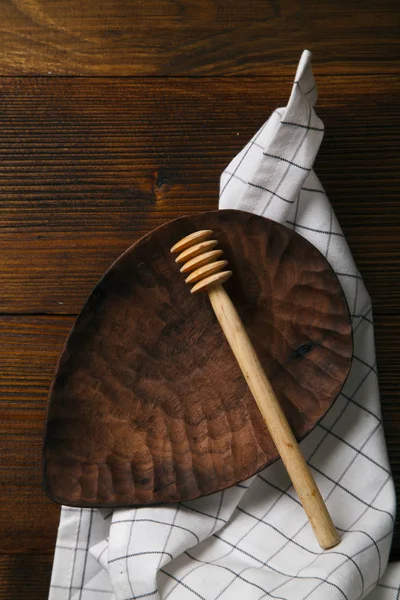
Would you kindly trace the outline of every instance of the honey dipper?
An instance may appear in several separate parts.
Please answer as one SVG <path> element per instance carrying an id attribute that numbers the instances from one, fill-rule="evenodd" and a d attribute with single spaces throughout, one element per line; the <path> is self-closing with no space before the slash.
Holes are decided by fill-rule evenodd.
<path id="1" fill-rule="evenodd" d="M 171 253 L 179 253 L 176 262 L 183 265 L 180 270 L 186 277 L 186 283 L 195 285 L 191 288 L 191 293 L 207 291 L 212 307 L 255 400 L 309 520 L 320 546 L 324 549 L 328 549 L 338 544 L 340 539 L 321 495 L 284 413 L 279 403 L 241 320 L 223 285 L 230 277 L 233 271 L 225 270 L 228 264 L 226 260 L 221 260 L 222 250 L 216 248 L 218 242 L 212 238 L 213 230 L 201 230 L 193 233 L 183 238 L 171 248 Z"/>

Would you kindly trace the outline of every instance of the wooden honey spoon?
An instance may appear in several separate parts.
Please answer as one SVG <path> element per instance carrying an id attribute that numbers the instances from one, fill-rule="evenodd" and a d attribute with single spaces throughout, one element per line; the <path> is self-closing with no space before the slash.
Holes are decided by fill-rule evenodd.
<path id="1" fill-rule="evenodd" d="M 243 324 L 232 302 L 222 285 L 231 277 L 232 271 L 226 269 L 228 264 L 226 260 L 221 260 L 222 250 L 216 248 L 218 242 L 212 238 L 213 230 L 201 230 L 193 233 L 183 238 L 171 248 L 171 253 L 179 253 L 176 262 L 183 265 L 179 271 L 188 275 L 185 280 L 187 284 L 194 284 L 190 293 L 207 292 L 213 309 L 259 409 L 309 520 L 320 546 L 324 549 L 332 548 L 341 541 L 305 459 L 283 411 L 267 377 Z"/>

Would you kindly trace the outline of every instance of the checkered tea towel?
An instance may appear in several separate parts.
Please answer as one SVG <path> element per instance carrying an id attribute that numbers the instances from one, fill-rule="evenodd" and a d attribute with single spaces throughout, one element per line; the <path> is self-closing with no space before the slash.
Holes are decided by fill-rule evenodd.
<path id="1" fill-rule="evenodd" d="M 342 392 L 328 413 L 301 445 L 319 487 L 342 538 L 340 545 L 329 551 L 322 552 L 280 460 L 243 484 L 198 500 L 153 508 L 106 510 L 63 508 L 59 527 L 50 594 L 50 600 L 161 600 L 260 600 L 270 598 L 284 600 L 352 600 L 364 598 L 384 600 L 399 599 L 400 567 L 387 564 L 394 523 L 395 499 L 382 426 L 375 356 L 371 302 L 325 192 L 312 168 L 323 136 L 323 124 L 314 111 L 317 91 L 310 64 L 311 54 L 307 50 L 302 55 L 287 108 L 277 109 L 221 175 L 219 207 L 249 211 L 279 221 L 308 239 L 325 255 L 339 277 L 349 303 L 354 329 L 354 359 L 350 375 Z"/>

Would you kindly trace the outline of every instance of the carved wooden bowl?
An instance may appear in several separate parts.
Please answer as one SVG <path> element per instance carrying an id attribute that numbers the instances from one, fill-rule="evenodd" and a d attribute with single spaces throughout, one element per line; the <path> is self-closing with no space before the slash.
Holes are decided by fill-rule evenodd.
<path id="1" fill-rule="evenodd" d="M 270 220 L 239 211 L 227 210 L 199 214 L 171 221 L 138 241 L 113 264 L 94 290 L 79 315 L 62 352 L 50 392 L 44 448 L 44 474 L 46 493 L 57 503 L 85 507 L 144 505 L 184 501 L 221 490 L 248 478 L 276 459 L 277 452 L 204 293 L 192 296 L 169 250 L 177 240 L 198 229 L 212 229 L 234 274 L 225 286 L 236 306 L 297 438 L 302 439 L 317 423 L 336 399 L 348 374 L 352 355 L 352 332 L 348 308 L 338 279 L 322 254 L 298 234 Z"/>

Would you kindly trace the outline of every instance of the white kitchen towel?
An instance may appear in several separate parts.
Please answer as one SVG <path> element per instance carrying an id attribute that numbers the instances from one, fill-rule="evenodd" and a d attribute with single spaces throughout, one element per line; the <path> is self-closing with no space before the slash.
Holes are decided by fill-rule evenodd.
<path id="1" fill-rule="evenodd" d="M 314 111 L 317 91 L 310 64 L 311 54 L 306 50 L 301 57 L 288 106 L 276 111 L 222 174 L 219 207 L 249 211 L 279 221 L 308 239 L 325 255 L 340 279 L 351 311 L 354 333 L 354 359 L 350 375 L 342 392 L 328 413 L 301 445 L 334 521 L 342 536 L 340 545 L 329 551 L 321 551 L 280 460 L 243 484 L 205 498 L 178 504 L 153 508 L 106 510 L 63 508 L 59 527 L 50 594 L 50 600 L 126 600 L 131 599 L 168 600 L 260 600 L 266 598 L 285 600 L 353 600 L 367 597 L 372 600 L 396 599 L 400 597 L 400 567 L 387 564 L 394 523 L 395 495 L 386 451 L 381 415 L 375 356 L 371 303 L 327 196 L 312 168 L 323 136 L 323 124 Z"/>

